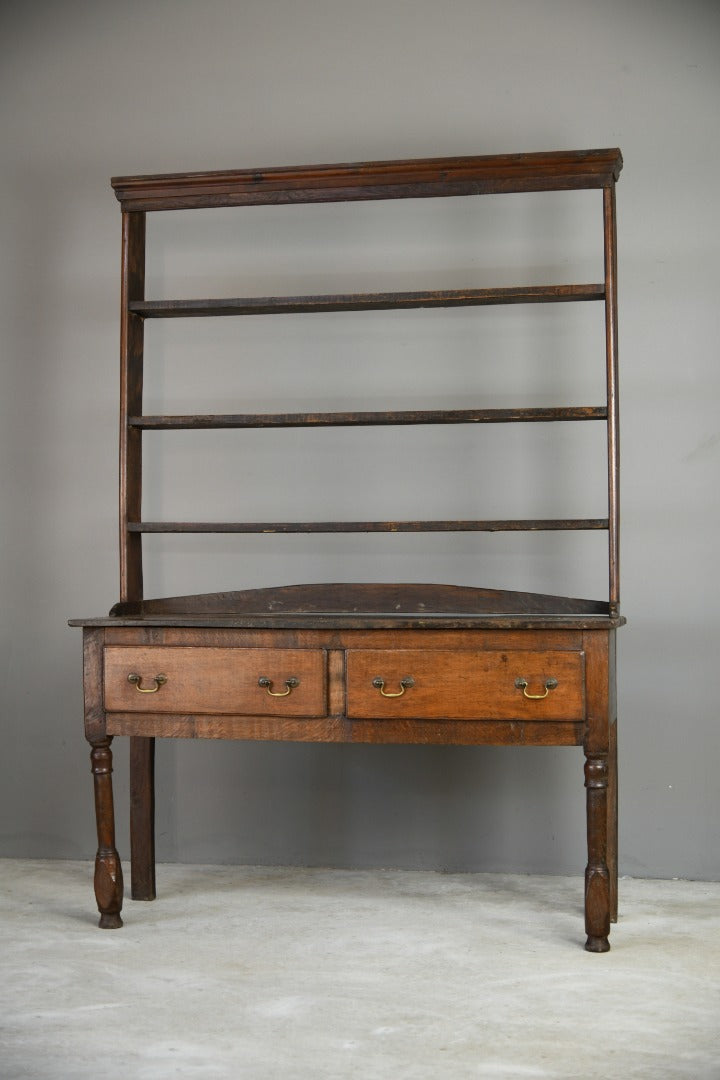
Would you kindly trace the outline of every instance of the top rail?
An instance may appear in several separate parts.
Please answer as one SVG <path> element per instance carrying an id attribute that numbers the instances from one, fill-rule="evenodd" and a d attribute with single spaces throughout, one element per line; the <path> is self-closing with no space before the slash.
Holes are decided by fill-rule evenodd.
<path id="1" fill-rule="evenodd" d="M 111 182 L 124 211 L 145 211 L 244 205 L 346 201 L 596 188 L 607 187 L 617 179 L 622 168 L 622 155 L 618 148 L 588 150 L 454 157 L 309 166 L 116 177 Z"/>

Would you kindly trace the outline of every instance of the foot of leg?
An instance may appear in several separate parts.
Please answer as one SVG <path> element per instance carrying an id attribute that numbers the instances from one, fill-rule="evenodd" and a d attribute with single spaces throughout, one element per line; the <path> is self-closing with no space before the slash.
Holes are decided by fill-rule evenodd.
<path id="1" fill-rule="evenodd" d="M 610 927 L 609 910 L 609 875 L 600 868 L 587 867 L 585 877 L 585 926 L 588 937 L 585 946 L 586 950 L 592 952 L 607 952 L 610 948 L 608 937 Z"/>
<path id="2" fill-rule="evenodd" d="M 99 927 L 105 929 L 116 929 L 122 927 L 123 923 L 120 915 L 123 893 L 123 884 L 121 864 L 116 852 L 98 852 L 96 857 L 94 885 L 97 902 L 100 913 Z"/>

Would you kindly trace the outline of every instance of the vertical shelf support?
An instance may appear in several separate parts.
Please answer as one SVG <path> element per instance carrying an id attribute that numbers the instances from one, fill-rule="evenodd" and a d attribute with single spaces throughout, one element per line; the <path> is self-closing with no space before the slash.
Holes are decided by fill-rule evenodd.
<path id="1" fill-rule="evenodd" d="M 143 594 L 142 535 L 128 530 L 128 522 L 142 520 L 142 430 L 128 424 L 129 417 L 142 414 L 144 342 L 144 319 L 130 310 L 130 304 L 145 299 L 145 262 L 146 216 L 142 211 L 123 211 L 122 218 L 121 373 L 120 443 L 120 591 L 124 601 L 141 601 Z M 156 894 L 154 836 L 154 738 L 132 737 L 130 741 L 130 800 L 131 892 L 133 899 L 153 900 Z"/>
<path id="2" fill-rule="evenodd" d="M 145 212 L 122 212 L 121 364 L 120 411 L 120 591 L 123 601 L 139 601 L 143 598 L 142 540 L 127 530 L 128 522 L 141 520 L 142 474 L 142 432 L 128 425 L 128 417 L 142 414 L 144 334 L 144 319 L 129 310 L 129 306 L 133 301 L 144 300 L 145 280 Z"/>
<path id="3" fill-rule="evenodd" d="M 604 233 L 606 370 L 607 374 L 608 490 L 609 547 L 609 612 L 612 618 L 619 615 L 619 424 L 618 385 L 617 298 L 617 249 L 615 183 L 611 181 L 603 190 Z"/>

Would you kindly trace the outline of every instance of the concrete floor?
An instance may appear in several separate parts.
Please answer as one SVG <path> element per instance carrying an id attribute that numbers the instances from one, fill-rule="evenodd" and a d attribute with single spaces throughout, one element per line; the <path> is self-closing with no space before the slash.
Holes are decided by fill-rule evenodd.
<path id="1" fill-rule="evenodd" d="M 29 1078 L 165 1080 L 170 1077 L 257 1080 L 435 1078 L 619 1078 L 717 1080 L 720 1076 L 720 884 L 625 879 L 621 883 L 621 922 L 612 929 L 612 952 L 593 956 L 583 951 L 582 882 L 573 878 L 168 865 L 159 868 L 159 901 L 126 904 L 123 930 L 97 930 L 89 863 L 0 861 L 0 1074 L 4 1080 Z"/>

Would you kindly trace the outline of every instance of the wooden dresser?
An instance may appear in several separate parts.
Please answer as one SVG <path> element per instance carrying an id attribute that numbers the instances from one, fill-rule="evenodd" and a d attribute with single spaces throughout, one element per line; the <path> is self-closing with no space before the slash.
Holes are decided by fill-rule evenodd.
<path id="1" fill-rule="evenodd" d="M 610 923 L 617 918 L 617 768 L 615 690 L 615 631 L 624 621 L 619 612 L 618 545 L 618 441 L 615 184 L 623 163 L 619 150 L 611 149 L 119 178 L 112 182 L 122 209 L 122 283 L 120 468 L 121 599 L 107 617 L 71 620 L 84 631 L 85 734 L 91 745 L 98 838 L 94 886 L 103 929 L 120 927 L 123 890 L 121 863 L 115 846 L 111 742 L 116 735 L 130 737 L 132 897 L 155 898 L 154 811 L 154 740 L 159 737 L 462 745 L 579 745 L 584 749 L 588 850 L 585 884 L 586 949 L 606 952 Z M 144 326 L 147 319 L 600 301 L 604 306 L 604 341 L 598 344 L 608 393 L 599 405 L 378 412 L 146 415 L 143 411 Z M 251 522 L 145 521 L 142 514 L 142 437 L 145 430 L 566 422 L 602 422 L 607 430 L 607 517 L 562 519 Z M 434 291 L 181 300 L 145 299 L 145 228 L 147 212 L 197 208 L 556 191 L 599 188 L 598 233 L 603 246 L 604 276 L 602 282 Z M 607 533 L 608 600 L 589 601 L 525 592 L 425 584 L 344 584 L 302 585 L 144 600 L 141 541 L 146 533 L 560 532 L 597 529 Z"/>

